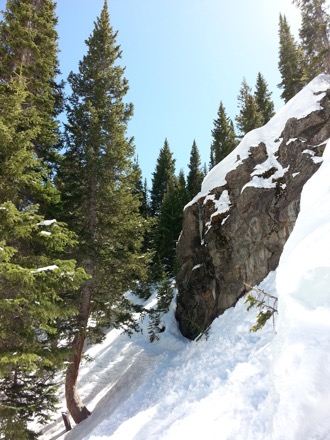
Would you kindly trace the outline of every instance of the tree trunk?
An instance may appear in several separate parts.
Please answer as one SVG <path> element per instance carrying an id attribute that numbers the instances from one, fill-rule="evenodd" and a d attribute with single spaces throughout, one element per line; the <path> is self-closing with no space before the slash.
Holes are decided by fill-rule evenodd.
<path id="1" fill-rule="evenodd" d="M 66 432 L 70 431 L 72 429 L 70 421 L 68 416 L 67 413 L 63 412 L 62 414 L 62 418 L 65 426 Z"/>
<path id="2" fill-rule="evenodd" d="M 67 369 L 66 375 L 65 390 L 67 407 L 75 423 L 78 424 L 85 419 L 91 414 L 80 398 L 78 391 L 78 381 L 77 381 L 82 353 L 85 338 L 84 334 L 81 333 L 75 336 L 72 346 L 75 351 L 72 356 L 71 361 Z"/>
<path id="3" fill-rule="evenodd" d="M 65 392 L 66 396 L 67 407 L 75 423 L 78 424 L 85 419 L 91 414 L 80 398 L 78 392 L 78 374 L 83 351 L 91 305 L 92 289 L 94 282 L 92 278 L 91 280 L 86 281 L 82 289 L 82 294 L 80 302 L 79 313 L 77 321 L 78 331 L 73 340 L 72 345 L 73 352 L 70 361 L 66 374 Z M 96 228 L 96 190 L 98 181 L 96 170 L 92 175 L 90 183 L 90 190 L 87 219 L 88 223 L 88 229 L 91 238 L 92 244 L 94 244 Z M 93 277 L 94 273 L 94 267 L 92 259 L 87 257 L 82 265 L 89 276 Z"/>
<path id="4" fill-rule="evenodd" d="M 79 331 L 74 338 L 71 346 L 73 351 L 69 361 L 70 361 L 66 374 L 65 391 L 67 407 L 75 423 L 78 424 L 87 418 L 91 413 L 83 403 L 78 393 L 78 374 L 83 351 L 86 334 L 87 325 L 89 316 L 92 291 L 92 285 L 91 287 L 92 280 L 88 280 L 83 287 L 79 313 L 77 321 Z M 85 267 L 86 272 L 90 275 L 92 275 L 92 264 L 90 260 Z"/>

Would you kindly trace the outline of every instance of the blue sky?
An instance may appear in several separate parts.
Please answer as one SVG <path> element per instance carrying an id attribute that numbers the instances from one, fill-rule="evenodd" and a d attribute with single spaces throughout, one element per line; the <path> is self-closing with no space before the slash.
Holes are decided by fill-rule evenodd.
<path id="1" fill-rule="evenodd" d="M 234 1 L 212 0 L 108 0 L 112 28 L 119 31 L 117 41 L 121 46 L 123 53 L 122 63 L 126 68 L 126 75 L 130 85 L 129 100 L 134 104 L 135 114 L 128 126 L 128 134 L 135 137 L 136 150 L 143 173 L 150 185 L 157 158 L 166 136 L 176 161 L 177 173 L 182 167 L 186 173 L 193 139 L 197 142 L 202 161 L 208 164 L 213 124 L 221 99 L 229 116 L 233 119 L 238 112 L 237 97 L 243 77 L 254 87 L 258 71 L 263 74 L 272 92 L 276 110 L 284 104 L 279 100 L 280 90 L 275 86 L 281 81 L 278 69 L 278 21 L 280 11 L 286 15 L 293 32 L 297 35 L 300 15 L 296 7 L 291 4 L 291 0 L 238 0 Z M 71 70 L 77 71 L 78 63 L 86 51 L 85 41 L 92 31 L 95 19 L 99 15 L 103 5 L 103 0 L 57 0 L 57 11 L 59 22 L 60 67 L 65 79 Z M 3 9 L 4 0 L 0 0 L 0 5 Z"/>

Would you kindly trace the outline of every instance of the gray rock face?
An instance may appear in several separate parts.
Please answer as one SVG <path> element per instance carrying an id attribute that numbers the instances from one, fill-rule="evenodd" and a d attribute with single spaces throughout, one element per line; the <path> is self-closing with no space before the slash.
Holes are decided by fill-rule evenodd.
<path id="1" fill-rule="evenodd" d="M 234 169 L 227 173 L 224 185 L 214 188 L 206 197 L 202 197 L 185 209 L 182 233 L 177 246 L 177 256 L 180 268 L 177 278 L 178 295 L 176 315 L 182 335 L 192 339 L 207 329 L 215 318 L 222 314 L 226 309 L 234 306 L 239 298 L 246 293 L 246 284 L 255 285 L 261 282 L 271 271 L 276 269 L 284 245 L 293 229 L 300 207 L 300 197 L 303 186 L 319 167 L 326 142 L 330 137 L 330 93 L 326 94 L 320 101 L 321 109 L 311 113 L 305 118 L 288 120 L 277 142 L 279 146 L 275 155 L 277 162 L 269 160 L 270 164 L 267 169 L 261 167 L 269 158 L 266 144 L 262 142 L 249 148 L 249 155 Z M 258 175 L 259 181 L 271 182 L 271 185 L 251 185 L 252 175 Z M 228 207 L 223 210 L 216 209 L 223 197 L 230 201 Z M 278 172 L 278 164 L 282 166 L 282 173 Z M 262 169 L 262 174 L 258 174 L 257 169 Z"/>

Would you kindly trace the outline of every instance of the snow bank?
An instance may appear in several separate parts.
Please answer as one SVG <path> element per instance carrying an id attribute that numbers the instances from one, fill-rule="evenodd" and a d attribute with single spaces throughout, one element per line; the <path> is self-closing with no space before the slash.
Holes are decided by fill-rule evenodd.
<path id="1" fill-rule="evenodd" d="M 231 309 L 222 317 L 216 320 L 208 336 L 196 342 L 184 340 L 176 331 L 166 338 L 166 351 L 162 340 L 152 344 L 140 341 L 143 346 L 144 360 L 143 364 L 135 363 L 134 368 L 136 375 L 144 376 L 142 383 L 135 382 L 131 394 L 121 401 L 119 389 L 112 397 L 118 405 L 114 406 L 108 394 L 97 406 L 91 418 L 65 437 L 68 440 L 129 440 L 199 438 L 203 436 L 220 439 L 250 440 L 263 439 L 263 420 L 259 420 L 259 410 L 263 407 L 268 387 L 268 367 L 274 330 L 270 322 L 263 331 L 256 334 L 249 332 L 249 328 L 255 321 L 255 311 L 247 312 L 245 303 L 241 300 L 235 309 Z M 122 386 L 130 389 L 132 372 L 127 373 L 128 364 L 134 364 L 133 356 L 127 356 L 136 344 L 134 337 L 129 348 L 127 340 L 119 362 L 124 362 L 122 376 L 119 380 Z M 108 379 L 108 389 L 114 378 L 109 374 Z M 175 350 L 169 350 L 171 337 Z M 110 357 L 112 349 L 109 353 L 109 363 L 116 361 Z"/>
<path id="2" fill-rule="evenodd" d="M 301 210 L 294 229 L 284 248 L 277 273 L 276 283 L 279 296 L 279 306 L 278 335 L 275 342 L 273 373 L 275 407 L 271 430 L 272 434 L 271 438 L 275 440 L 283 439 L 284 432 L 286 440 L 315 439 L 330 439 L 329 409 L 330 405 L 330 233 L 330 144 L 329 141 L 324 154 L 324 161 L 317 173 L 310 179 L 304 187 L 301 200 Z"/>

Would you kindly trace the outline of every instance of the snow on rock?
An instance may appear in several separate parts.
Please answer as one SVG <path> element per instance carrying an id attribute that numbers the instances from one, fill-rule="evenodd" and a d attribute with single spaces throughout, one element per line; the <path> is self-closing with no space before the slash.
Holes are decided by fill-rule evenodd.
<path id="1" fill-rule="evenodd" d="M 283 247 L 292 231 L 299 212 L 301 191 L 304 185 L 317 170 L 322 162 L 321 156 L 330 135 L 330 95 L 324 91 L 330 89 L 330 76 L 322 75 L 316 78 L 264 126 L 250 132 L 230 155 L 217 165 L 204 180 L 201 193 L 186 208 L 183 216 L 182 233 L 176 248 L 179 267 L 177 277 L 178 293 L 176 317 L 179 323 L 181 332 L 188 338 L 193 339 L 210 325 L 214 318 L 233 305 L 246 290 L 245 283 L 252 285 L 257 284 L 278 266 Z M 204 269 L 192 273 L 190 269 L 200 263 L 205 263 Z M 223 204 L 222 196 L 231 200 L 229 205 Z M 299 172 L 294 179 L 291 174 Z M 306 114 L 305 108 L 313 113 Z M 234 160 L 232 169 L 229 162 Z M 319 163 L 315 164 L 315 157 Z"/>
<path id="2" fill-rule="evenodd" d="M 320 102 L 329 88 L 330 79 L 330 75 L 322 74 L 317 77 L 305 87 L 280 110 L 276 114 L 267 124 L 260 128 L 253 130 L 246 134 L 235 150 L 233 151 L 209 172 L 203 181 L 200 193 L 197 194 L 193 200 L 185 206 L 189 206 L 208 194 L 214 188 L 225 185 L 226 181 L 226 176 L 229 171 L 234 169 L 241 164 L 243 160 L 247 158 L 251 147 L 259 145 L 260 142 L 264 142 L 267 147 L 268 158 L 276 167 L 280 172 L 282 168 L 276 159 L 275 154 L 280 144 L 280 136 L 288 119 L 293 118 L 300 119 L 321 108 Z M 254 179 L 257 186 L 261 183 L 258 179 Z M 268 164 L 266 162 L 264 171 L 267 171 Z M 263 171 L 259 169 L 259 175 Z"/>
<path id="3" fill-rule="evenodd" d="M 214 203 L 217 213 L 223 213 L 228 211 L 231 205 L 229 195 L 227 190 L 224 190 L 221 195 L 219 200 L 215 200 Z M 212 214 L 211 217 L 214 216 L 214 214 Z"/>
<path id="4" fill-rule="evenodd" d="M 214 194 L 209 195 L 205 198 L 204 203 L 205 205 L 209 199 L 210 200 L 212 201 L 214 205 L 214 213 L 211 215 L 209 223 L 208 221 L 205 226 L 206 228 L 205 235 L 208 231 L 211 226 L 212 220 L 212 218 L 216 217 L 217 215 L 225 213 L 229 211 L 231 204 L 229 195 L 227 190 L 224 190 L 218 200 L 216 199 Z"/>

